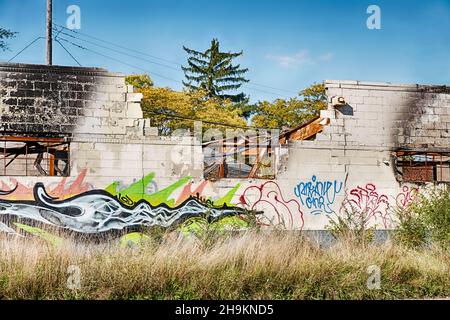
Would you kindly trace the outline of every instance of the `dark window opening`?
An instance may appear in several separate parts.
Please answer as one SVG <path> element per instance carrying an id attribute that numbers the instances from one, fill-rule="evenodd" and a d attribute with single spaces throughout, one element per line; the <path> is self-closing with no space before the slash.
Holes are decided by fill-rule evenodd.
<path id="1" fill-rule="evenodd" d="M 70 144 L 65 138 L 45 138 L 27 137 L 5 136 L 0 136 L 0 176 L 70 176 Z"/>
<path id="2" fill-rule="evenodd" d="M 450 152 L 446 153 L 436 152 L 425 152 L 401 151 L 397 153 L 397 172 L 401 177 L 403 182 L 423 183 L 426 182 L 435 182 L 450 183 Z"/>

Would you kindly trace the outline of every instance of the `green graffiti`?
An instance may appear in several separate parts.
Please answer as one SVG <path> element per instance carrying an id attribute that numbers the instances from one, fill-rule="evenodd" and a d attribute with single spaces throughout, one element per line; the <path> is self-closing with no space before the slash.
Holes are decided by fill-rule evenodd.
<path id="1" fill-rule="evenodd" d="M 219 220 L 211 225 L 215 230 L 220 231 L 235 231 L 249 228 L 249 224 L 238 216 L 229 216 L 231 217 L 226 217 Z"/>
<path id="2" fill-rule="evenodd" d="M 245 230 L 249 228 L 249 223 L 237 216 L 230 216 L 221 219 L 213 223 L 209 224 L 207 219 L 197 217 L 186 220 L 178 229 L 180 231 L 186 236 L 190 236 L 193 235 L 197 237 L 203 237 L 208 231 L 212 231 L 216 232 L 221 233 L 228 231 L 236 231 Z"/>
<path id="3" fill-rule="evenodd" d="M 191 218 L 185 221 L 179 228 L 180 231 L 186 236 L 195 235 L 193 236 L 202 237 L 206 232 L 208 227 L 208 223 L 207 219 L 203 218 L 195 217 L 196 218 Z"/>
<path id="4" fill-rule="evenodd" d="M 122 190 L 119 192 L 117 191 L 118 182 L 114 182 L 104 190 L 115 196 L 119 193 L 122 195 L 125 196 L 139 195 L 140 196 L 146 193 L 146 189 L 148 185 L 153 179 L 155 177 L 155 173 L 150 173 L 142 179 L 132 184 L 128 187 L 126 189 Z"/>
<path id="5" fill-rule="evenodd" d="M 169 198 L 175 190 L 186 184 L 192 177 L 184 177 L 180 179 L 176 182 L 168 187 L 155 193 L 149 194 L 146 191 L 148 184 L 152 181 L 155 176 L 155 173 L 151 173 L 142 179 L 132 184 L 128 187 L 124 189 L 119 191 L 117 190 L 118 182 L 115 182 L 105 188 L 105 191 L 109 192 L 112 196 L 116 196 L 122 202 L 126 204 L 130 204 L 130 200 L 135 203 L 141 200 L 144 200 L 148 202 L 152 205 L 157 206 L 163 203 L 171 207 L 175 206 L 175 200 Z"/>
<path id="6" fill-rule="evenodd" d="M 225 205 L 230 206 L 232 206 L 231 202 L 240 186 L 240 183 L 237 183 L 235 187 L 234 187 L 229 191 L 228 191 L 226 195 L 225 195 L 221 198 L 213 202 L 214 206 L 221 207 Z"/>
<path id="7" fill-rule="evenodd" d="M 127 205 L 131 205 L 141 200 L 145 200 L 154 206 L 157 206 L 164 203 L 170 207 L 174 207 L 176 202 L 175 199 L 169 199 L 173 192 L 187 183 L 193 178 L 188 176 L 180 179 L 171 185 L 164 189 L 151 194 L 147 193 L 147 187 L 154 178 L 156 173 L 151 173 L 122 190 L 118 190 L 119 183 L 116 181 L 104 189 L 113 196 L 118 198 L 118 200 Z M 216 207 L 233 206 L 231 202 L 240 186 L 238 182 L 232 189 L 228 191 L 226 195 L 217 200 L 213 200 L 212 197 L 208 198 L 208 202 Z"/>
<path id="8" fill-rule="evenodd" d="M 149 195 L 145 194 L 144 193 L 143 198 L 151 204 L 155 206 L 159 205 L 163 203 L 171 207 L 175 206 L 175 200 L 173 199 L 168 200 L 168 199 L 174 191 L 184 185 L 190 180 L 191 180 L 191 177 L 184 177 L 179 180 L 173 184 L 166 188 L 155 193 Z"/>
<path id="9" fill-rule="evenodd" d="M 120 247 L 124 248 L 131 247 L 137 247 L 141 246 L 146 242 L 150 241 L 151 239 L 150 237 L 142 233 L 137 232 L 133 232 L 125 235 L 121 237 L 120 242 L 119 240 Z"/>
<path id="10" fill-rule="evenodd" d="M 17 227 L 33 235 L 41 238 L 47 241 L 56 247 L 60 247 L 63 243 L 63 239 L 57 236 L 51 234 L 39 228 L 26 225 L 18 223 L 14 223 Z"/>

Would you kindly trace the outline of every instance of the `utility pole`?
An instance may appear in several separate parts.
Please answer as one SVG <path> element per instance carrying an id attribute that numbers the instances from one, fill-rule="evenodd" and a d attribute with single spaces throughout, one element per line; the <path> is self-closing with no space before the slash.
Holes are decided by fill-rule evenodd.
<path id="1" fill-rule="evenodd" d="M 47 30 L 46 35 L 47 46 L 46 53 L 46 64 L 48 65 L 52 65 L 52 0 L 47 0 L 47 13 L 46 26 Z"/>

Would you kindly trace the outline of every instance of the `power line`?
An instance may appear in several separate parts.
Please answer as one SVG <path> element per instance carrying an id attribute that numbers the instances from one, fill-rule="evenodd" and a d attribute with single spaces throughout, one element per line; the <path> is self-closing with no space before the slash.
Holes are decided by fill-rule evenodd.
<path id="1" fill-rule="evenodd" d="M 114 61 L 122 64 L 142 71 L 161 78 L 175 82 L 179 83 L 183 83 L 181 81 L 153 72 L 135 65 L 124 62 L 123 61 L 96 51 L 85 47 L 68 40 L 64 38 L 59 37 L 59 40 L 61 40 L 81 49 L 84 50 L 88 51 L 103 57 Z"/>
<path id="2" fill-rule="evenodd" d="M 241 87 L 248 89 L 264 93 L 273 95 L 278 97 L 282 97 L 281 95 L 277 93 L 271 92 L 264 90 L 256 88 L 249 87 L 249 86 L 244 85 Z"/>
<path id="3" fill-rule="evenodd" d="M 40 36 L 35 39 L 21 50 L 15 55 L 10 59 L 7 61 L 10 62 L 15 58 L 18 56 L 37 41 L 41 39 L 44 39 L 44 37 Z"/>
<path id="4" fill-rule="evenodd" d="M 148 70 L 135 65 L 124 62 L 123 61 L 107 55 L 98 52 L 75 43 L 68 40 L 64 38 L 59 37 L 59 39 L 69 43 L 70 44 L 79 48 L 85 50 L 89 51 L 93 53 L 112 60 L 117 62 L 128 66 L 145 72 L 168 80 L 182 84 L 182 81 L 181 81 L 171 78 L 165 76 Z M 271 94 L 275 96 L 279 96 L 281 95 L 275 93 L 262 90 L 245 86 L 242 87 L 268 94 Z M 79 39 L 77 38 L 72 36 L 72 38 Z M 127 55 L 129 55 L 125 53 L 121 54 Z M 67 34 L 62 32 L 61 34 Z M 103 46 L 101 46 L 101 47 L 102 47 L 109 49 Z M 114 51 L 118 51 L 113 49 L 112 49 Z M 139 57 L 135 57 L 138 58 L 139 60 Z"/>
<path id="5" fill-rule="evenodd" d="M 164 116 L 170 118 L 174 118 L 187 120 L 194 121 L 201 121 L 205 123 L 222 126 L 243 129 L 253 129 L 257 130 L 278 129 L 276 128 L 261 128 L 249 126 L 244 127 L 242 126 L 233 125 L 217 122 L 187 117 L 179 115 L 172 115 L 162 112 L 150 111 L 147 113 Z M 129 66 L 153 74 L 155 74 L 147 70 L 124 62 L 114 58 L 84 47 L 80 45 L 74 43 L 68 40 L 63 38 L 58 38 L 68 43 L 81 49 L 89 51 L 99 55 Z M 174 79 L 166 78 L 172 81 L 181 82 Z M 158 75 L 165 78 L 165 76 Z"/>
<path id="6" fill-rule="evenodd" d="M 64 29 L 57 30 L 59 29 L 54 28 L 55 31 L 59 31 L 58 35 L 59 34 L 62 34 L 76 40 L 82 41 L 108 50 L 130 57 L 137 59 L 138 59 L 151 63 L 171 69 L 177 71 L 179 71 L 179 69 L 174 68 L 170 66 L 166 65 L 146 59 L 133 55 L 131 55 L 122 51 L 98 44 L 94 42 L 80 38 L 62 31 Z M 271 92 L 264 90 L 243 85 L 242 87 L 245 88 L 252 90 L 269 94 L 279 97 L 281 96 L 277 93 Z M 150 72 L 151 74 L 154 72 Z"/>
<path id="7" fill-rule="evenodd" d="M 240 129 L 246 129 L 265 130 L 278 130 L 278 128 L 262 128 L 250 126 L 245 126 L 247 127 L 241 126 L 228 124 L 217 122 L 188 117 L 180 115 L 168 114 L 163 112 L 151 111 L 145 111 L 148 113 L 155 115 L 160 115 L 169 118 L 179 119 L 186 120 L 195 121 L 199 121 L 210 124 L 222 126 L 235 128 Z"/>
<path id="8" fill-rule="evenodd" d="M 66 51 L 69 55 L 80 67 L 82 66 L 79 62 L 68 50 L 68 49 L 65 48 L 59 40 L 55 38 L 54 40 Z"/>
<path id="9" fill-rule="evenodd" d="M 180 71 L 181 70 L 164 64 L 163 64 L 143 58 L 133 55 L 131 55 L 122 51 L 105 46 L 95 43 L 95 42 L 83 39 L 80 38 L 64 32 L 62 32 L 63 28 L 59 33 L 65 35 L 74 39 L 82 41 L 93 45 L 99 47 L 124 55 L 130 57 L 137 59 L 139 59 L 153 64 L 168 68 L 176 71 Z M 55 27 L 54 30 L 58 31 Z"/>
<path id="10" fill-rule="evenodd" d="M 254 85 L 263 87 L 276 90 L 280 91 L 284 91 L 284 92 L 297 94 L 299 93 L 291 90 L 290 90 L 278 88 L 274 87 L 261 84 L 250 81 L 250 83 Z"/>
<path id="11" fill-rule="evenodd" d="M 84 36 L 104 43 L 123 49 L 130 51 L 159 60 L 167 62 L 178 66 L 182 66 L 180 63 L 169 60 L 145 53 L 144 52 L 129 48 L 126 47 L 109 41 L 104 40 L 100 38 L 96 37 L 70 29 L 55 23 L 52 23 L 55 25 L 59 27 L 67 30 L 76 34 Z"/>
<path id="12" fill-rule="evenodd" d="M 100 38 L 76 31 L 65 27 L 55 23 L 53 24 L 61 28 L 69 31 L 75 34 L 90 38 L 122 49 L 140 54 L 146 56 L 173 64 L 178 66 L 182 66 L 182 64 L 166 59 L 162 58 L 152 55 L 130 48 L 108 41 L 104 40 Z M 96 44 L 94 42 L 76 37 L 68 34 L 62 31 L 61 33 L 76 39 L 101 47 L 117 52 L 121 54 L 131 56 L 131 57 L 145 61 L 178 71 L 179 69 L 152 61 L 148 60 L 135 56 L 133 56 L 117 50 Z M 294 91 L 261 84 L 253 82 L 250 83 L 253 85 L 263 87 L 275 90 L 280 91 L 296 94 L 299 93 Z M 241 87 L 245 88 L 277 96 L 280 96 L 280 94 L 250 87 L 244 85 Z"/>

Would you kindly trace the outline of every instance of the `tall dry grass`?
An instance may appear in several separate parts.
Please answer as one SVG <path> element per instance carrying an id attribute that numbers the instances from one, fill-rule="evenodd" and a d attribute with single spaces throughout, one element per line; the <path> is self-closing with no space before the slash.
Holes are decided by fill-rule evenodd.
<path id="1" fill-rule="evenodd" d="M 190 238 L 168 236 L 160 243 L 150 242 L 139 248 L 129 249 L 121 248 L 115 242 L 104 245 L 84 244 L 66 239 L 62 247 L 56 248 L 38 240 L 1 237 L 0 242 L 0 298 L 5 299 L 393 299 L 450 296 L 450 252 L 434 250 L 414 250 L 390 244 L 379 246 L 361 246 L 348 242 L 341 242 L 329 249 L 323 249 L 295 234 L 283 232 L 248 232 L 218 238 L 212 243 Z M 370 290 L 366 284 L 369 275 L 366 270 L 372 264 L 381 268 L 381 289 Z M 79 266 L 81 273 L 80 289 L 70 290 L 67 285 L 69 265 Z"/>

